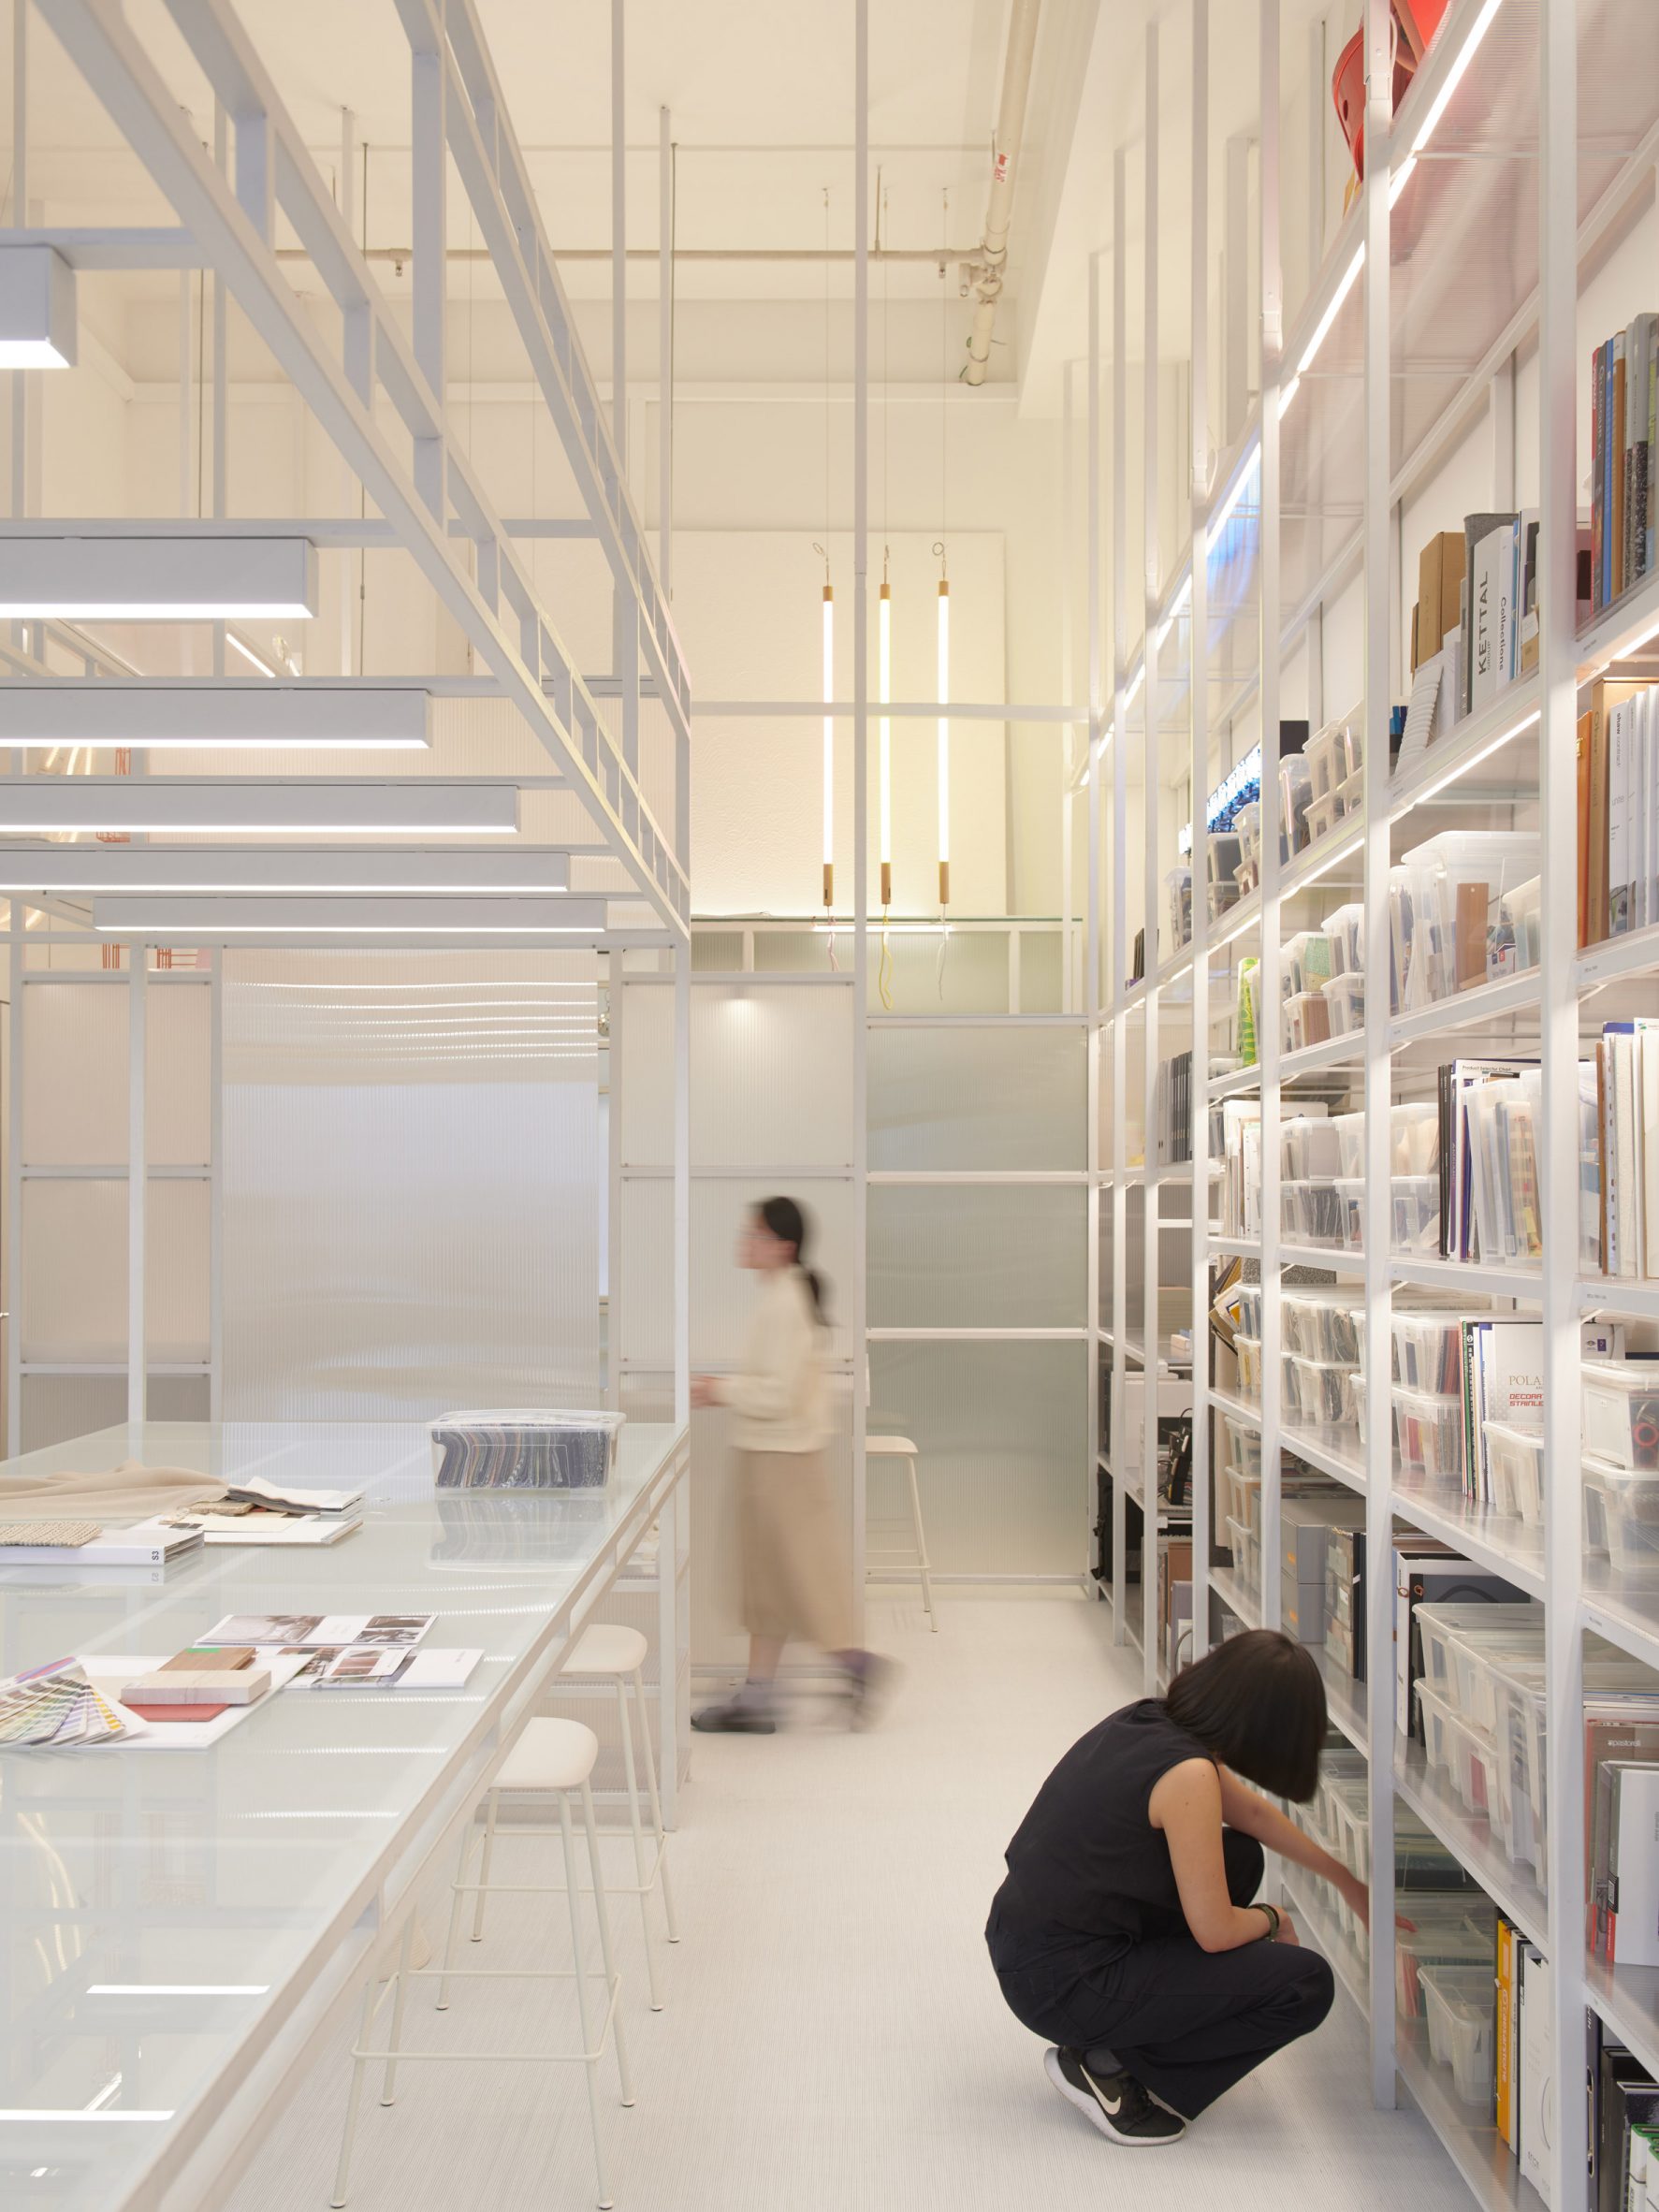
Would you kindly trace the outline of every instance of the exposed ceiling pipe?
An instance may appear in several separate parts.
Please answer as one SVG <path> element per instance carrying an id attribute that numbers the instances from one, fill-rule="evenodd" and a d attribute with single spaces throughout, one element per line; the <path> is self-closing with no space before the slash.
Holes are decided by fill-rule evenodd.
<path id="1" fill-rule="evenodd" d="M 983 384 L 987 374 L 993 331 L 1005 276 L 1008 240 L 1016 173 L 1020 158 L 1041 0 L 1012 0 L 997 119 L 993 147 L 993 169 L 982 240 L 976 259 L 963 266 L 964 294 L 971 290 L 977 297 L 963 380 L 971 386 Z"/>

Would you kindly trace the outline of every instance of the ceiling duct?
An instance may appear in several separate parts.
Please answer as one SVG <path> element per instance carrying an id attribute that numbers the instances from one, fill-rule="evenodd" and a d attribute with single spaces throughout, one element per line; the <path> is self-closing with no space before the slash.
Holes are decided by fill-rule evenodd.
<path id="1" fill-rule="evenodd" d="M 993 148 L 993 168 L 983 235 L 977 258 L 964 265 L 965 287 L 977 296 L 963 381 L 976 387 L 986 380 L 993 332 L 1006 272 L 1008 237 L 1017 168 L 1020 161 L 1041 0 L 1013 0 L 1002 79 L 1002 87 Z"/>

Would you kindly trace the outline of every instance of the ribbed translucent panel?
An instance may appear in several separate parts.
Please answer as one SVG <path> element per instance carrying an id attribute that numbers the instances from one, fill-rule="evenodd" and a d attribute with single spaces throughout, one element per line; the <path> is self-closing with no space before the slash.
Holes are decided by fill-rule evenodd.
<path id="1" fill-rule="evenodd" d="M 224 987 L 224 1400 L 226 1419 L 419 1419 L 457 1405 L 593 1404 L 600 1386 L 596 963 L 576 953 L 244 952 L 226 956 Z"/>
<path id="2" fill-rule="evenodd" d="M 735 1252 L 739 1232 L 754 1204 L 774 1193 L 775 1182 L 760 1177 L 749 1180 L 698 1179 L 691 1184 L 691 1352 L 694 1366 L 731 1367 L 739 1357 L 754 1293 L 754 1278 L 735 1266 Z M 621 1356 L 626 1370 L 672 1368 L 672 1184 L 667 1178 L 627 1179 L 622 1199 L 622 1265 L 625 1291 L 619 1306 Z M 809 1253 L 824 1282 L 833 1323 L 850 1286 L 853 1208 L 851 1184 L 813 1182 L 792 1191 L 810 1217 L 814 1235 Z M 843 1354 L 846 1339 L 832 1327 L 826 1356 Z"/>
<path id="3" fill-rule="evenodd" d="M 124 1166 L 128 1149 L 128 990 L 123 986 L 67 982 L 31 982 L 22 987 L 23 1160 L 29 1166 Z"/>
<path id="4" fill-rule="evenodd" d="M 743 1166 L 752 1161 L 849 1167 L 852 1157 L 851 1054 L 853 1008 L 851 991 L 842 988 L 692 983 L 691 1160 L 698 1166 Z M 673 1157 L 673 991 L 662 983 L 625 982 L 620 989 L 620 1102 L 623 1160 L 630 1165 L 668 1165 Z"/>
<path id="5" fill-rule="evenodd" d="M 1086 1323 L 1086 1192 L 1082 1186 L 1029 1185 L 931 1186 L 877 1185 L 868 1190 L 868 1320 L 872 1328 L 1083 1328 Z"/>
<path id="6" fill-rule="evenodd" d="M 920 1489 L 930 1557 L 939 1572 L 1075 1576 L 1085 1552 L 1088 1503 L 1085 1473 L 1087 1346 L 1077 1343 L 876 1344 L 870 1347 L 870 1434 L 901 1433 L 917 1443 Z M 879 1519 L 889 1511 L 877 1479 L 868 1508 Z"/>
<path id="7" fill-rule="evenodd" d="M 22 1276 L 26 1289 L 22 1329 L 22 1359 L 51 1362 L 125 1361 L 127 1354 L 128 1194 L 125 1181 L 80 1178 L 61 1181 L 29 1178 L 22 1185 Z M 206 1360 L 209 1349 L 209 1190 L 205 1182 L 151 1179 L 148 1185 L 145 1252 L 147 1339 L 151 1360 L 174 1363 Z"/>
<path id="8" fill-rule="evenodd" d="M 211 994 L 207 984 L 153 984 L 146 992 L 146 1154 L 150 1165 L 206 1166 L 211 1157 L 210 1021 Z M 102 995 L 123 997 L 123 992 L 108 992 Z"/>
<path id="9" fill-rule="evenodd" d="M 868 1043 L 870 1167 L 876 1171 L 1079 1171 L 1086 1166 L 1086 1043 L 1082 1025 L 1074 1028 L 874 1028 Z"/>

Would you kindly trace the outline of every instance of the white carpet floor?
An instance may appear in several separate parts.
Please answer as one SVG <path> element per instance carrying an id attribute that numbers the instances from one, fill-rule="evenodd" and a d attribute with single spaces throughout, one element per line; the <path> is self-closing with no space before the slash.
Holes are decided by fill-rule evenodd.
<path id="1" fill-rule="evenodd" d="M 1075 1596 L 946 1592 L 937 1637 L 906 1594 L 874 1600 L 871 1637 L 908 1670 L 884 1725 L 856 1737 L 839 1731 L 822 1701 L 808 1700 L 797 1725 L 772 1739 L 699 1738 L 673 1862 L 684 1940 L 662 1958 L 666 2010 L 646 2010 L 635 1901 L 616 1899 L 638 2105 L 604 2110 L 617 2212 L 973 2212 L 1131 2201 L 1150 2212 L 1189 2212 L 1200 2204 L 1269 2212 L 1285 2205 L 1469 2212 L 1470 2195 L 1419 2118 L 1371 2108 L 1361 2019 L 1344 1994 L 1319 2034 L 1267 2063 L 1176 2146 L 1142 2158 L 1105 2143 L 1046 2083 L 1040 2045 L 1004 2008 L 981 1938 L 1005 1843 L 1052 1762 L 1085 1727 L 1139 1689 L 1125 1655 L 1109 1650 L 1106 1609 Z M 431 2067 L 406 2071 L 393 2111 L 367 2097 L 350 2201 L 358 2212 L 576 2212 L 593 2201 L 587 2115 L 578 2069 Z M 327 2203 L 348 2068 L 342 2047 L 324 2056 L 297 2103 L 280 2119 L 225 2212 L 318 2212 Z M 431 2014 L 429 1983 L 415 1985 L 410 2017 L 422 2041 L 509 2045 L 575 2036 L 570 1985 L 463 1984 L 448 2015 Z M 467 1963 L 518 1966 L 562 1903 L 515 1899 Z M 503 1845 L 499 1879 L 543 1880 L 532 1839 Z"/>

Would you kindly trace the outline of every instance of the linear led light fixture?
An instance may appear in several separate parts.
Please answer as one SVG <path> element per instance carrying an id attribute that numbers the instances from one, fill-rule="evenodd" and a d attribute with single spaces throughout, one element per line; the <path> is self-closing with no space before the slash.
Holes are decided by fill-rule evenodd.
<path id="1" fill-rule="evenodd" d="M 938 851 L 939 894 L 941 910 L 950 904 L 950 715 L 941 710 L 937 722 L 938 775 Z M 950 697 L 950 589 L 948 579 L 941 576 L 938 589 L 937 668 L 938 696 L 942 710 Z"/>
<path id="2" fill-rule="evenodd" d="M 562 851 L 508 846 L 489 851 L 407 848 L 387 851 L 358 848 L 301 849 L 28 844 L 0 847 L 0 891 L 248 894 L 561 895 L 569 891 L 569 855 Z"/>
<path id="3" fill-rule="evenodd" d="M 1206 554 L 1213 553 L 1223 533 L 1230 523 L 1252 483 L 1259 480 L 1259 447 L 1253 447 L 1248 461 L 1242 469 L 1223 507 L 1209 527 L 1206 536 Z"/>
<path id="4" fill-rule="evenodd" d="M 517 831 L 518 793 L 513 786 L 441 782 L 420 779 L 383 783 L 326 779 L 308 781 L 252 779 L 207 779 L 34 776 L 0 779 L 0 835 L 92 834 L 360 835 L 415 836 L 509 834 Z"/>
<path id="5" fill-rule="evenodd" d="M 1422 153 L 1439 124 L 1455 93 L 1499 9 L 1503 0 L 1487 0 L 1465 42 L 1448 70 L 1445 80 L 1411 146 L 1407 169 Z"/>
<path id="6" fill-rule="evenodd" d="M 252 678 L 191 682 L 165 678 L 22 679 L 0 681 L 0 746 L 170 749 L 411 750 L 430 749 L 430 694 L 417 686 L 358 685 L 325 680 Z"/>
<path id="7" fill-rule="evenodd" d="M 118 895 L 95 901 L 92 925 L 98 934 L 153 941 L 168 937 L 208 942 L 228 935 L 429 936 L 444 938 L 484 935 L 552 935 L 591 938 L 604 934 L 607 922 L 604 901 L 529 897 L 322 896 L 283 897 L 192 896 L 149 897 Z"/>
<path id="8" fill-rule="evenodd" d="M 32 244 L 0 247 L 0 370 L 43 370 L 73 368 L 78 360 L 78 307 L 75 271 L 51 245 Z"/>
<path id="9" fill-rule="evenodd" d="M 1297 366 L 1296 375 L 1298 379 L 1308 371 L 1361 273 L 1364 258 L 1364 249 L 1362 243 L 1353 256 Z"/>
<path id="10" fill-rule="evenodd" d="M 835 721 L 833 713 L 835 663 L 834 651 L 834 596 L 832 585 L 827 579 L 822 588 L 822 695 L 825 710 L 822 720 L 822 904 L 827 910 L 833 909 L 834 877 Z"/>
<path id="11" fill-rule="evenodd" d="M 230 534 L 150 537 L 101 533 L 92 525 L 78 534 L 0 528 L 0 618 L 114 620 L 304 620 L 315 616 L 319 600 L 315 545 L 301 536 L 255 538 Z"/>
<path id="12" fill-rule="evenodd" d="M 1431 800 L 1475 767 L 1489 759 L 1515 738 L 1541 721 L 1541 709 L 1535 708 L 1532 712 L 1472 754 L 1457 763 L 1442 776 L 1407 799 L 1400 809 L 1402 815 Z"/>
<path id="13" fill-rule="evenodd" d="M 884 911 L 892 903 L 892 811 L 891 717 L 883 712 L 879 720 L 879 847 L 880 903 Z M 892 599 L 890 583 L 885 575 L 880 587 L 878 604 L 878 696 L 884 708 L 892 699 Z"/>
<path id="14" fill-rule="evenodd" d="M 91 1985 L 85 1992 L 87 1996 L 148 1998 L 167 1997 L 195 1997 L 205 1998 L 253 1997 L 268 1993 L 269 1985 Z"/>

